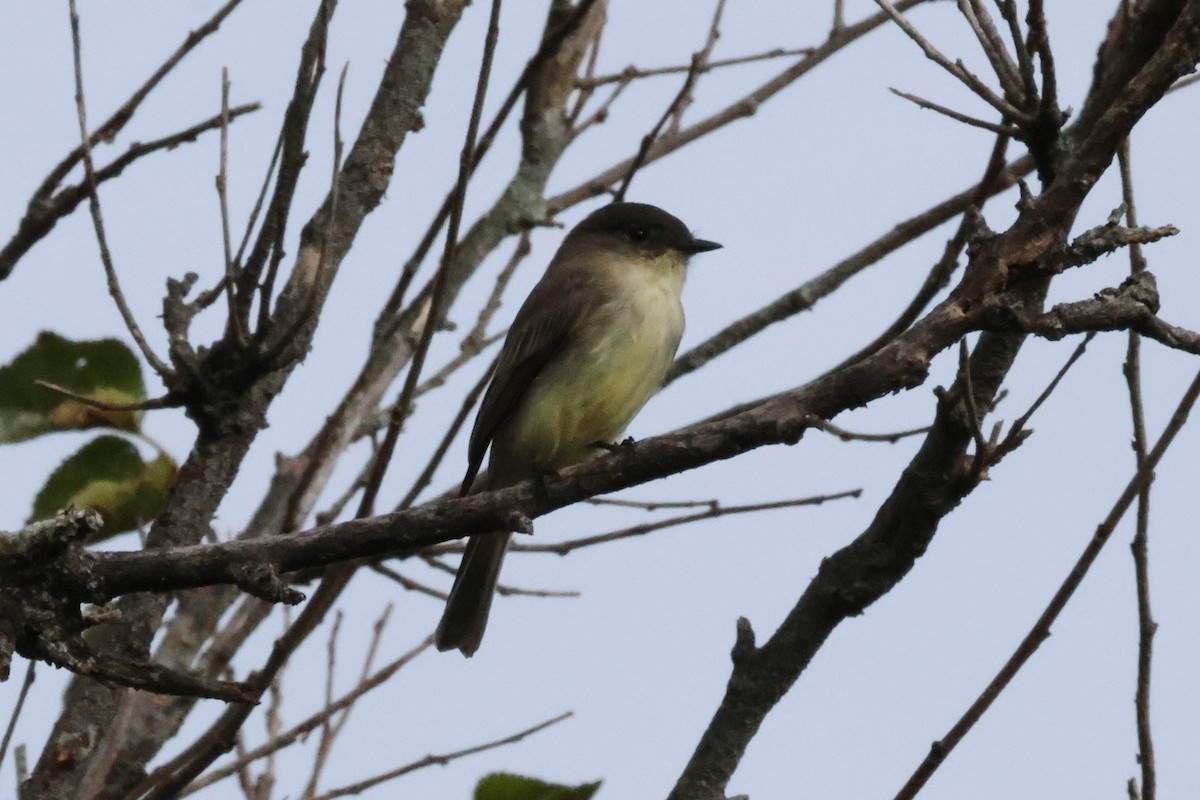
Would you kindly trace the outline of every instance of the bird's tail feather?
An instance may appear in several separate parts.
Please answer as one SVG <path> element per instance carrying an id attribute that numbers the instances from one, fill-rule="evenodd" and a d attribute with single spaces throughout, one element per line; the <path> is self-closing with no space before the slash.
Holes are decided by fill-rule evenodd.
<path id="1" fill-rule="evenodd" d="M 467 657 L 472 656 L 479 646 L 485 630 L 502 562 L 511 536 L 510 532 L 493 532 L 470 537 L 461 563 L 435 636 L 436 647 L 442 651 L 457 648 Z"/>

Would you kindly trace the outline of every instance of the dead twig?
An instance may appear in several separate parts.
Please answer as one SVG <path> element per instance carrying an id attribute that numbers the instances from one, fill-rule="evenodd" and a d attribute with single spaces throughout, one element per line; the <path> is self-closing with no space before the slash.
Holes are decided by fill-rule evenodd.
<path id="1" fill-rule="evenodd" d="M 690 64 L 651 68 L 639 68 L 631 64 L 619 72 L 592 78 L 581 79 L 578 83 L 580 89 L 592 89 L 611 84 L 626 84 L 639 79 L 686 72 L 692 69 Z M 813 51 L 810 46 L 800 48 L 776 48 L 758 53 L 724 59 L 712 60 L 699 70 L 704 73 L 725 67 L 798 56 L 808 56 Z"/>
<path id="2" fill-rule="evenodd" d="M 1033 125 L 1034 120 L 1033 116 L 999 96 L 965 67 L 961 61 L 951 61 L 918 32 L 912 24 L 886 0 L 874 0 L 885 11 L 902 31 L 919 46 L 926 56 L 963 83 L 975 94 L 986 102 L 1004 116 L 1023 126 Z"/>
<path id="3" fill-rule="evenodd" d="M 35 384 L 76 401 L 84 405 L 103 411 L 140 411 L 174 407 L 178 406 L 179 402 L 174 395 L 169 393 L 161 397 L 149 399 L 135 403 L 112 403 L 103 401 L 77 393 L 57 384 L 39 379 L 35 379 Z"/>
<path id="4" fill-rule="evenodd" d="M 903 439 L 924 434 L 929 432 L 929 426 L 886 433 L 865 433 L 848 431 L 828 421 L 813 418 L 811 422 L 812 427 L 832 435 L 845 442 L 853 441 L 895 443 Z"/>
<path id="5" fill-rule="evenodd" d="M 718 0 L 716 8 L 705 44 L 700 50 L 693 54 L 688 71 L 682 86 L 659 120 L 643 138 L 638 151 L 630 164 L 621 184 L 612 197 L 614 202 L 623 201 L 633 178 L 645 162 L 649 153 L 667 122 L 674 119 L 672 133 L 677 130 L 681 114 L 690 102 L 693 88 L 698 77 L 705 69 L 713 47 L 719 36 L 719 25 L 726 0 Z"/>
<path id="6" fill-rule="evenodd" d="M 1120 521 L 1146 485 L 1153 481 L 1153 471 L 1185 423 L 1200 394 L 1200 372 L 1186 391 L 1163 432 L 1093 535 L 1076 562 L 1038 619 L 999 672 L 946 735 L 934 743 L 929 754 L 897 794 L 895 800 L 911 800 L 1011 681 L 1021 668 L 1048 637 L 1053 624 L 1083 580 Z"/>
<path id="7" fill-rule="evenodd" d="M 85 182 L 88 188 L 91 216 L 109 291 L 128 330 L 147 362 L 168 386 L 172 383 L 173 372 L 167 364 L 157 356 L 149 346 L 127 303 L 118 281 L 112 257 L 108 245 L 98 193 L 95 170 L 91 153 L 91 138 L 88 132 L 85 97 L 83 88 L 80 23 L 75 0 L 69 0 L 69 10 L 74 70 L 76 108 L 80 131 L 82 156 L 85 172 Z"/>
<path id="8" fill-rule="evenodd" d="M 990 131 L 999 135 L 1014 138 L 1020 138 L 1021 132 L 1017 126 L 990 122 L 966 115 L 921 97 L 893 88 L 888 88 L 892 93 L 917 105 L 922 108 L 928 109 L 968 125 Z"/>
<path id="9" fill-rule="evenodd" d="M 361 697 L 382 685 L 403 667 L 410 663 L 430 646 L 432 639 L 427 637 L 421 643 L 359 683 L 354 689 L 286 731 L 277 734 L 264 744 L 241 755 L 233 762 L 207 773 L 190 784 L 179 796 L 186 797 L 235 774 L 244 767 L 296 742 L 305 735 L 316 729 L 332 716 L 348 708 Z"/>
<path id="10" fill-rule="evenodd" d="M 244 345 L 248 339 L 245 323 L 239 312 L 235 292 L 237 284 L 236 268 L 232 250 L 228 203 L 228 148 L 229 102 L 230 83 L 227 68 L 223 67 L 221 85 L 221 114 L 219 160 L 219 171 L 215 181 L 218 196 L 222 235 L 225 275 L 225 290 L 228 300 L 228 318 L 227 323 L 236 341 Z"/>
<path id="11" fill-rule="evenodd" d="M 399 398 L 394 407 L 387 431 L 375 459 L 375 464 L 366 481 L 357 516 L 366 517 L 372 515 L 378 491 L 396 446 L 404 421 L 408 418 L 418 382 L 434 333 L 438 329 L 443 312 L 443 303 L 449 272 L 457 255 L 458 237 L 467 186 L 473 171 L 477 136 L 499 30 L 499 16 L 501 0 L 493 0 L 491 15 L 484 45 L 474 100 L 463 146 L 461 150 L 458 177 L 453 193 L 442 259 L 434 279 L 425 323 L 410 361 L 409 370 Z"/>
<path id="12" fill-rule="evenodd" d="M 7 278 L 17 262 L 31 247 L 51 230 L 59 219 L 74 209 L 82 196 L 72 202 L 61 202 L 70 189 L 54 194 L 62 181 L 83 158 L 87 149 L 101 142 L 112 141 L 130 120 L 150 92 L 197 46 L 216 30 L 243 0 L 229 0 L 202 25 L 189 32 L 184 41 L 126 101 L 103 123 L 53 168 L 35 191 L 16 233 L 0 252 L 0 280 Z M 162 145 L 146 149 L 136 155 L 132 155 L 139 145 L 131 146 L 128 160 L 115 169 L 115 174 L 104 174 L 118 163 L 97 172 L 97 183 L 113 177 L 139 156 L 156 149 L 169 148 L 185 141 L 192 141 L 199 132 L 216 126 L 210 121 L 175 136 L 181 137 L 173 144 L 161 139 Z"/>
<path id="13" fill-rule="evenodd" d="M 2 766 L 17 723 L 20 717 L 27 696 L 36 678 L 36 661 L 32 659 L 28 661 L 25 675 L 2 739 L 0 743 L 0 766 Z"/>
<path id="14" fill-rule="evenodd" d="M 1138 656 L 1135 701 L 1135 713 L 1138 750 L 1137 760 L 1141 769 L 1140 800 L 1155 800 L 1157 791 L 1156 761 L 1150 713 L 1153 640 L 1157 630 L 1151 607 L 1148 556 L 1148 538 L 1151 486 L 1147 483 L 1138 494 L 1135 535 L 1130 545 L 1134 565 L 1138 616 Z M 1146 460 L 1147 441 L 1140 361 L 1141 337 L 1136 331 L 1130 331 L 1123 371 L 1128 390 L 1132 424 L 1132 443 L 1136 466 L 1140 469 Z M 1117 151 L 1126 222 L 1131 227 L 1137 228 L 1137 216 L 1134 198 L 1128 138 Z M 1139 242 L 1129 245 L 1130 272 L 1134 277 L 1146 271 L 1147 265 Z"/>
<path id="15" fill-rule="evenodd" d="M 536 725 L 506 737 L 468 748 L 443 754 L 432 754 L 400 767 L 362 781 L 335 789 L 313 798 L 313 800 L 333 800 L 337 798 L 360 793 L 372 787 L 395 779 L 409 773 L 432 766 L 442 766 L 464 757 L 518 742 L 527 737 L 552 726 L 572 716 L 574 712 L 566 712 Z"/>
<path id="16" fill-rule="evenodd" d="M 703 511 L 638 525 L 615 531 L 556 543 L 542 544 L 531 544 L 515 543 L 509 546 L 510 552 L 547 553 L 565 555 L 580 548 L 643 535 L 657 531 L 698 521 L 726 516 L 760 511 L 821 504 L 840 499 L 861 497 L 862 489 L 855 489 L 836 493 L 796 499 L 732 506 L 712 505 Z"/>

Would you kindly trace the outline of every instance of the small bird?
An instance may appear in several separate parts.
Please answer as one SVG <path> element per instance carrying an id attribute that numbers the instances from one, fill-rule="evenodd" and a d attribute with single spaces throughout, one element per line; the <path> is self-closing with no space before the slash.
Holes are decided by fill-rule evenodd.
<path id="1" fill-rule="evenodd" d="M 469 494 L 490 444 L 489 468 L 479 489 L 496 490 L 576 464 L 614 442 L 634 416 L 662 384 L 684 330 L 681 293 L 689 257 L 722 247 L 718 243 L 696 238 L 678 218 L 652 205 L 617 201 L 593 212 L 569 232 L 544 274 L 515 316 L 476 418 L 469 443 L 468 466 L 461 494 Z M 436 634 L 438 650 L 459 649 L 468 658 L 477 650 L 484 632 L 499 572 L 512 533 L 500 530 L 470 537 Z"/>

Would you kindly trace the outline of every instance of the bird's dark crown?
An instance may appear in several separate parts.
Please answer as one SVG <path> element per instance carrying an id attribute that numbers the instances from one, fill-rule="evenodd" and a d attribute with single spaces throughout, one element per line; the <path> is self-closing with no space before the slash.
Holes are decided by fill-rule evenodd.
<path id="1" fill-rule="evenodd" d="M 592 212 L 569 233 L 571 237 L 595 234 L 617 237 L 641 248 L 668 248 L 678 250 L 689 255 L 718 248 L 718 244 L 695 238 L 681 220 L 658 207 L 647 204 L 617 201 Z"/>

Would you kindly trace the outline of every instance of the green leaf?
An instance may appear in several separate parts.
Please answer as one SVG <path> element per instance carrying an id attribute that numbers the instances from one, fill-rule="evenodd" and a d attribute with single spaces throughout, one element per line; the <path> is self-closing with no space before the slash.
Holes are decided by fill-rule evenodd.
<path id="1" fill-rule="evenodd" d="M 55 384 L 84 397 L 111 404 L 130 404 L 145 400 L 146 393 L 138 360 L 132 351 L 118 340 L 72 341 L 44 330 L 34 343 L 7 365 L 0 367 L 0 442 L 17 442 L 55 431 L 107 427 L 134 432 L 139 429 L 141 412 L 101 410 L 35 383 L 40 380 Z"/>
<path id="2" fill-rule="evenodd" d="M 474 800 L 590 800 L 601 785 L 601 781 L 574 786 L 569 786 L 549 783 L 533 778 L 504 773 L 495 773 L 484 778 L 477 784 L 474 795 Z"/>
<path id="3" fill-rule="evenodd" d="M 175 476 L 176 464 L 164 453 L 145 463 L 131 442 L 116 436 L 101 436 L 88 443 L 55 470 L 35 499 L 30 521 L 50 517 L 60 509 L 70 506 L 99 511 L 105 523 L 91 541 L 99 541 L 135 528 L 157 516 L 163 504 L 166 492 Z"/>

